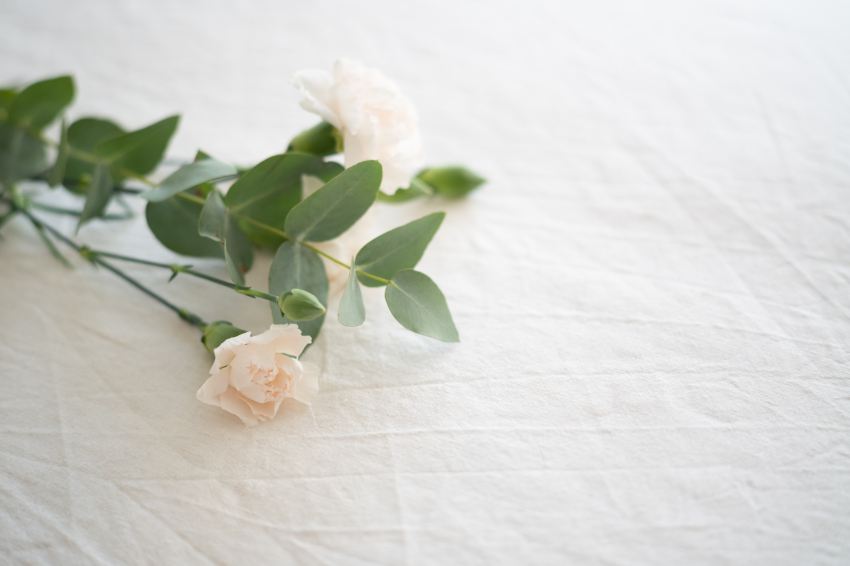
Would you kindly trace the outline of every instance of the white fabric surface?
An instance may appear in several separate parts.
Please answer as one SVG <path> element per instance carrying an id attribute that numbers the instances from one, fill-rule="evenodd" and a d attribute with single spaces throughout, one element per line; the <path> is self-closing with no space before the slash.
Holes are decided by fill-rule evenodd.
<path id="1" fill-rule="evenodd" d="M 276 421 L 253 429 L 193 398 L 210 364 L 192 329 L 109 274 L 80 265 L 71 272 L 54 262 L 21 219 L 4 228 L 0 249 L 0 558 L 10 564 L 847 564 L 850 560 L 850 293 L 850 11 L 846 2 L 390 2 L 150 2 L 5 0 L 0 8 L 1 82 L 73 72 L 79 88 L 71 116 L 100 112 L 135 127 L 177 111 L 184 117 L 170 154 L 189 157 L 198 146 L 219 157 L 249 163 L 281 150 L 291 135 L 315 120 L 299 108 L 288 78 L 297 68 L 328 67 L 336 56 L 356 57 L 393 75 L 419 108 L 429 163 L 462 162 L 485 174 L 491 183 L 467 201 L 421 203 L 379 210 L 379 228 L 443 208 L 448 218 L 420 265 L 440 283 L 449 299 L 464 342 L 448 346 L 411 335 L 391 320 L 379 292 L 367 293 L 368 322 L 354 332 L 329 321 L 310 359 L 322 365 L 321 392 L 311 409 L 288 403 Z M 132 273 L 208 318 L 225 318 L 259 331 L 267 324 L 266 306 L 184 278 L 166 286 L 162 273 L 130 267 Z M 89 226 L 79 240 L 111 250 L 164 259 L 173 257 L 153 240 L 140 217 L 130 223 Z M 269 258 L 262 258 L 250 281 L 262 287 Z M 215 261 L 194 264 L 224 274 Z"/>

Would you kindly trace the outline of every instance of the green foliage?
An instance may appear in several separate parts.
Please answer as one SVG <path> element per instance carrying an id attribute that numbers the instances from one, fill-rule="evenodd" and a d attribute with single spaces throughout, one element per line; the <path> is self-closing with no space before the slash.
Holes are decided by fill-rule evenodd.
<path id="1" fill-rule="evenodd" d="M 468 169 L 460 166 L 430 167 L 425 169 L 412 179 L 409 187 L 397 189 L 394 193 L 388 194 L 381 192 L 378 196 L 379 201 L 396 204 L 406 202 L 418 198 L 437 195 L 452 199 L 462 198 L 486 182 L 486 180 Z"/>
<path id="2" fill-rule="evenodd" d="M 142 197 L 150 201 L 162 201 L 178 193 L 204 183 L 217 181 L 237 174 L 236 168 L 229 164 L 224 163 L 211 158 L 205 158 L 185 165 L 181 167 L 161 182 L 159 186 L 141 194 Z"/>
<path id="3" fill-rule="evenodd" d="M 0 88 L 0 119 L 7 120 L 9 108 L 11 107 L 12 101 L 17 94 L 15 89 L 11 88 Z"/>
<path id="4" fill-rule="evenodd" d="M 269 292 L 275 295 L 280 295 L 297 288 L 302 289 L 314 295 L 321 304 L 327 304 L 328 296 L 328 279 L 323 263 L 317 254 L 301 245 L 291 242 L 286 242 L 278 248 L 271 265 L 269 275 Z M 321 316 L 313 320 L 296 322 L 304 334 L 310 336 L 315 340 L 319 333 L 325 317 Z M 281 313 L 276 304 L 272 310 L 274 321 L 278 323 L 291 322 Z"/>
<path id="5" fill-rule="evenodd" d="M 431 187 L 437 195 L 449 198 L 460 198 L 484 184 L 486 180 L 463 166 L 429 167 L 418 174 L 417 178 Z"/>
<path id="6" fill-rule="evenodd" d="M 251 241 L 259 245 L 274 247 L 284 241 L 284 237 L 259 228 L 250 221 L 259 222 L 283 230 L 283 222 L 290 210 L 300 201 L 302 193 L 302 175 L 313 175 L 327 180 L 338 172 L 338 168 L 331 164 L 327 164 L 315 156 L 297 153 L 286 153 L 268 158 L 243 174 L 230 188 L 225 198 L 225 202 L 232 213 L 239 216 L 241 226 Z"/>
<path id="7" fill-rule="evenodd" d="M 324 121 L 314 126 L 301 132 L 292 139 L 288 147 L 287 151 L 292 152 L 298 152 L 310 154 L 318 156 L 328 156 L 342 152 L 342 140 L 340 132 L 332 125 Z"/>
<path id="8" fill-rule="evenodd" d="M 302 289 L 295 288 L 279 297 L 278 302 L 279 309 L 287 319 L 298 322 L 313 320 L 325 314 L 326 310 L 323 304 L 313 294 Z"/>
<path id="9" fill-rule="evenodd" d="M 7 186 L 19 180 L 28 178 L 44 171 L 48 166 L 47 152 L 43 144 L 26 131 L 10 124 L 0 122 L 0 182 Z"/>
<path id="10" fill-rule="evenodd" d="M 127 176 L 138 176 L 145 175 L 155 169 L 163 157 L 170 141 L 179 123 L 179 116 L 171 116 L 143 128 L 103 140 L 94 147 L 93 152 L 101 161 L 107 163 L 111 166 L 113 176 L 119 180 Z"/>
<path id="11" fill-rule="evenodd" d="M 244 172 L 199 152 L 194 162 L 180 167 L 157 186 L 141 194 L 148 202 L 144 213 L 152 234 L 166 247 L 182 256 L 223 257 L 237 293 L 272 300 L 274 321 L 296 323 L 306 335 L 316 338 L 325 319 L 329 285 L 323 262 L 308 242 L 324 242 L 342 235 L 379 199 L 386 202 L 403 202 L 423 196 L 462 197 L 485 182 L 483 178 L 460 166 L 423 169 L 407 186 L 388 196 L 379 192 L 383 169 L 378 161 L 364 161 L 346 169 L 322 158 L 342 151 L 341 133 L 324 121 L 292 138 L 287 153 L 270 157 Z M 65 76 L 39 81 L 21 89 L 0 89 L 0 181 L 14 205 L 0 220 L 0 224 L 18 211 L 27 216 L 29 203 L 13 184 L 20 180 L 37 178 L 85 195 L 83 209 L 42 206 L 42 211 L 79 216 L 77 228 L 104 214 L 115 191 L 131 192 L 135 188 L 122 186 L 127 179 L 151 184 L 145 177 L 159 165 L 180 121 L 175 115 L 129 133 L 108 119 L 87 117 L 67 125 L 63 118 L 54 164 L 50 168 L 44 128 L 59 118 L 75 95 L 72 77 Z M 390 312 L 406 329 L 450 343 L 460 339 L 442 292 L 428 276 L 414 270 L 445 216 L 436 212 L 389 231 L 367 243 L 354 258 L 337 314 L 340 324 L 357 327 L 366 320 L 361 286 L 387 285 L 385 296 Z M 253 263 L 253 245 L 278 247 L 269 271 L 269 293 L 244 287 L 244 274 Z M 216 321 L 203 328 L 203 343 L 211 351 L 227 338 L 245 332 L 227 321 Z M 52 254 L 64 261 L 51 238 L 65 239 L 59 232 L 47 232 L 37 218 L 30 217 Z M 325 185 L 304 199 L 303 177 L 319 177 Z M 183 319 L 203 327 L 202 320 L 186 310 L 173 307 Z M 224 197 L 214 185 L 234 177 L 239 177 Z M 161 267 L 170 266 L 111 253 L 111 257 Z M 174 275 L 185 273 L 208 277 L 182 266 L 171 266 Z"/>
<path id="12" fill-rule="evenodd" d="M 229 322 L 220 320 L 208 324 L 203 330 L 202 342 L 207 350 L 211 353 L 222 343 L 228 339 L 245 333 L 246 331 L 233 325 Z"/>
<path id="13" fill-rule="evenodd" d="M 68 139 L 68 128 L 64 119 L 61 124 L 60 139 L 57 151 L 57 156 L 48 178 L 48 186 L 55 187 L 59 185 L 64 177 L 67 164 L 69 157 L 70 147 Z"/>
<path id="14" fill-rule="evenodd" d="M 381 165 L 376 161 L 364 161 L 340 173 L 314 193 L 292 208 L 285 220 L 285 230 L 288 235 L 296 240 L 320 242 L 332 239 L 343 233 L 361 217 L 374 202 L 380 185 L 382 174 Z"/>
<path id="15" fill-rule="evenodd" d="M 7 186 L 20 180 L 40 174 L 47 169 L 48 165 L 46 148 L 40 133 L 42 129 L 56 119 L 72 100 L 74 95 L 74 83 L 70 76 L 62 76 L 32 83 L 19 92 L 9 89 L 3 89 L 0 98 L 0 155 L 0 182 Z"/>
<path id="16" fill-rule="evenodd" d="M 103 215 L 110 199 L 113 189 L 113 185 L 109 167 L 104 164 L 98 164 L 95 168 L 92 181 L 91 186 L 86 194 L 86 201 L 78 221 L 77 230 L 85 223 L 92 219 Z"/>
<path id="17" fill-rule="evenodd" d="M 74 82 L 70 76 L 61 76 L 32 83 L 16 94 L 9 104 L 8 115 L 8 121 L 13 124 L 35 133 L 39 132 L 46 126 L 53 122 L 71 102 L 74 96 Z"/>
<path id="18" fill-rule="evenodd" d="M 378 197 L 378 201 L 396 204 L 406 202 L 418 198 L 432 196 L 434 195 L 434 189 L 419 179 L 413 177 L 408 188 L 399 188 L 392 194 L 388 194 L 383 192 L 379 192 Z"/>
<path id="19" fill-rule="evenodd" d="M 365 320 L 365 310 L 361 290 L 357 278 L 356 272 L 353 266 L 349 273 L 345 290 L 339 304 L 338 315 L 338 321 L 345 326 L 353 327 L 361 325 Z"/>
<path id="20" fill-rule="evenodd" d="M 365 245 L 358 253 L 355 259 L 356 269 L 390 280 L 398 271 L 415 267 L 445 217 L 445 213 L 437 212 L 391 230 L 377 237 Z M 360 274 L 360 282 L 367 286 L 380 286 L 384 283 Z"/>
<path id="21" fill-rule="evenodd" d="M 201 236 L 198 232 L 199 220 L 201 209 L 200 205 L 175 196 L 163 201 L 157 202 L 149 202 L 146 207 L 145 212 L 147 223 L 151 231 L 160 243 L 177 254 L 195 257 L 223 257 L 222 247 L 217 243 Z"/>
<path id="22" fill-rule="evenodd" d="M 401 325 L 414 332 L 446 342 L 459 342 L 459 336 L 453 321 L 444 296 L 441 290 L 427 275 L 413 270 L 405 270 L 397 273 L 387 287 L 385 293 L 386 302 L 392 314 Z"/>
<path id="23" fill-rule="evenodd" d="M 223 247 L 226 266 L 232 281 L 240 285 L 244 285 L 244 273 L 250 269 L 253 261 L 253 250 L 249 242 L 225 207 L 224 202 L 219 192 L 213 189 L 208 195 L 201 211 L 198 224 L 198 231 L 200 235 L 219 242 Z"/>
<path id="24" fill-rule="evenodd" d="M 96 145 L 105 140 L 116 137 L 124 133 L 123 129 L 112 121 L 106 119 L 90 117 L 85 117 L 75 121 L 68 127 L 67 138 L 71 154 L 67 162 L 64 173 L 63 185 L 76 192 L 85 192 L 91 181 L 95 165 L 91 160 L 84 160 L 76 156 L 85 155 L 93 155 L 93 150 Z"/>

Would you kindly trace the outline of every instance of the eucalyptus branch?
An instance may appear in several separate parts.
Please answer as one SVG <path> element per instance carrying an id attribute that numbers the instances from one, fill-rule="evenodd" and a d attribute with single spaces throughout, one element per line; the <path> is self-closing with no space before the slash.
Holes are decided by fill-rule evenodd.
<path id="1" fill-rule="evenodd" d="M 89 249 L 78 244 L 53 227 L 34 216 L 29 210 L 21 207 L 10 199 L 8 202 L 14 210 L 17 210 L 26 216 L 36 229 L 40 232 L 44 231 L 78 253 L 82 257 L 95 265 L 103 267 L 175 313 L 183 320 L 203 330 L 207 325 L 205 321 L 195 314 L 184 308 L 179 307 L 112 264 L 94 254 L 89 253 Z"/>
<path id="2" fill-rule="evenodd" d="M 165 269 L 169 270 L 172 274 L 172 279 L 179 274 L 185 274 L 222 286 L 229 288 L 243 295 L 254 298 L 261 298 L 273 303 L 277 303 L 278 297 L 263 291 L 246 286 L 235 284 L 229 281 L 212 276 L 194 269 L 189 265 L 173 264 L 155 261 L 98 250 L 87 248 L 88 253 L 95 257 L 102 257 Z"/>
<path id="3" fill-rule="evenodd" d="M 237 212 L 232 215 L 260 229 L 289 241 L 294 241 L 335 264 L 348 270 L 352 269 L 351 265 L 325 252 L 313 245 L 306 242 L 294 240 L 283 230 L 246 216 Z M 79 160 L 94 164 L 101 162 L 98 157 L 88 152 L 72 150 L 70 154 Z M 127 177 L 132 178 L 150 187 L 156 187 L 157 183 L 147 177 L 125 170 L 120 170 L 121 174 Z M 188 202 L 203 206 L 205 201 L 202 197 L 186 192 L 179 192 L 175 196 Z M 121 186 L 115 186 L 112 191 L 137 196 L 144 192 L 142 189 Z M 391 283 L 389 279 L 358 269 L 357 273 L 365 277 L 386 285 Z M 54 147 L 60 145 L 54 140 L 50 139 L 43 135 L 39 135 L 39 139 L 43 142 Z"/>
<path id="4" fill-rule="evenodd" d="M 237 212 L 233 216 L 269 233 L 280 237 L 288 241 L 294 241 L 306 248 L 336 264 L 348 270 L 352 269 L 351 265 L 323 251 L 310 243 L 294 240 L 283 230 L 256 220 L 248 216 L 243 215 Z M 198 205 L 203 206 L 205 201 L 202 197 L 185 192 L 181 192 L 176 195 L 179 198 Z M 391 280 L 367 272 L 360 269 L 356 269 L 358 274 L 386 285 L 391 283 Z"/>

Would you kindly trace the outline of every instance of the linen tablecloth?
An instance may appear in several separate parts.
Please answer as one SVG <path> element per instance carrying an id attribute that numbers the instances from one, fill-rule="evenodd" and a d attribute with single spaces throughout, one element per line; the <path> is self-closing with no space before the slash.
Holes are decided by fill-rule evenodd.
<path id="1" fill-rule="evenodd" d="M 380 290 L 366 293 L 367 323 L 352 331 L 330 319 L 307 358 L 322 366 L 321 391 L 311 408 L 287 403 L 276 420 L 253 429 L 194 399 L 211 363 L 194 330 L 108 273 L 77 262 L 72 271 L 52 260 L 28 224 L 19 218 L 3 228 L 0 258 L 0 562 L 17 564 L 846 564 L 850 561 L 850 232 L 850 11 L 846 2 L 328 2 L 122 2 L 7 0 L 0 7 L 0 82 L 13 83 L 73 72 L 79 92 L 69 116 L 106 115 L 133 129 L 175 112 L 183 118 L 169 155 L 189 159 L 198 147 L 221 159 L 248 164 L 283 150 L 292 134 L 316 122 L 299 105 L 289 77 L 299 68 L 328 68 L 340 55 L 360 60 L 391 75 L 418 106 L 429 164 L 464 163 L 489 178 L 487 186 L 461 202 L 431 200 L 377 210 L 379 231 L 438 209 L 448 216 L 420 266 L 445 289 L 463 342 L 446 345 L 407 333 L 388 314 Z M 209 319 L 224 318 L 259 332 L 268 324 L 267 305 L 180 277 L 173 282 L 146 267 L 127 267 L 134 276 Z M 95 247 L 167 261 L 178 259 L 153 239 L 141 214 L 127 223 L 91 223 L 77 239 Z M 263 288 L 270 258 L 263 255 L 248 282 Z M 194 266 L 224 276 L 220 263 L 193 260 Z M 74 219 L 53 219 L 58 227 L 71 234 Z M 77 202 L 50 192 L 48 202 Z"/>

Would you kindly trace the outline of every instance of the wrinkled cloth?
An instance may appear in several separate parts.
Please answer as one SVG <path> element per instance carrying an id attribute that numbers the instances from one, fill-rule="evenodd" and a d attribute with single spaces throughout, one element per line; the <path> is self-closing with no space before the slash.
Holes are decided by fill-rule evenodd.
<path id="1" fill-rule="evenodd" d="M 223 2 L 3 2 L 0 11 L 2 83 L 73 71 L 79 92 L 70 116 L 108 115 L 130 129 L 180 111 L 184 119 L 168 154 L 189 159 L 199 147 L 218 158 L 248 165 L 285 148 L 291 136 L 316 122 L 300 108 L 289 78 L 299 68 L 327 68 L 339 56 L 353 57 L 390 75 L 417 107 L 428 164 L 465 163 L 490 182 L 464 202 L 428 201 L 375 209 L 374 227 L 386 229 L 438 209 L 448 214 L 419 267 L 444 289 L 461 335 L 460 345 L 443 344 L 407 333 L 388 314 L 380 289 L 364 289 L 368 319 L 362 329 L 343 328 L 333 314 L 303 359 L 323 368 L 311 408 L 286 400 L 277 419 L 252 429 L 195 399 L 211 362 L 194 329 L 104 270 L 58 265 L 20 217 L 3 227 L 0 256 L 0 556 L 10 564 L 554 564 L 847 564 L 850 560 L 850 292 L 850 44 L 848 3 L 768 2 L 414 2 L 227 3 Z M 130 273 L 209 320 L 225 319 L 256 333 L 268 327 L 268 305 L 192 279 L 125 264 Z M 149 236 L 139 202 L 132 201 L 138 216 L 130 222 L 90 223 L 77 238 L 94 247 L 166 261 L 179 260 Z M 263 288 L 270 257 L 261 254 L 248 283 Z M 46 190 L 42 201 L 80 206 L 75 198 Z M 220 262 L 190 260 L 199 269 L 226 277 Z M 57 227 L 72 234 L 73 219 L 50 217 Z"/>

